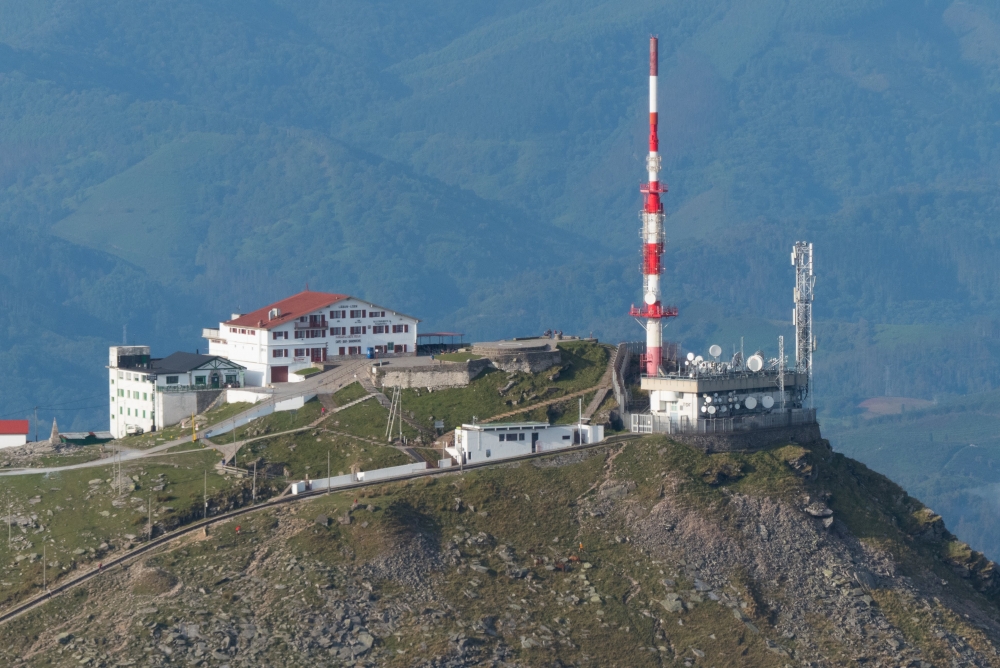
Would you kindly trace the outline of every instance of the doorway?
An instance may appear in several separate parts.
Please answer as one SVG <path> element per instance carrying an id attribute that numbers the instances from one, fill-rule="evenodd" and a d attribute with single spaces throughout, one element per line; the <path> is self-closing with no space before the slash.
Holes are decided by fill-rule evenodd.
<path id="1" fill-rule="evenodd" d="M 275 366 L 271 368 L 271 383 L 284 382 L 288 382 L 288 366 Z"/>
<path id="2" fill-rule="evenodd" d="M 537 453 L 537 443 L 539 435 L 537 432 L 531 433 L 531 453 Z"/>
<path id="3" fill-rule="evenodd" d="M 218 372 L 213 372 L 211 375 L 211 385 L 212 389 L 220 389 L 220 376 Z"/>

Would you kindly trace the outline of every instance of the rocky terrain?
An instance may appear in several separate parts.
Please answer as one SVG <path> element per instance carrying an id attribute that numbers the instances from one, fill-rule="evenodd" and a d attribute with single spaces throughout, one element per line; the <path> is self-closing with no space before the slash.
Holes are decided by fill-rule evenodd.
<path id="1" fill-rule="evenodd" d="M 287 665 L 444 666 L 1000 666 L 1000 582 L 992 564 L 947 533 L 939 517 L 888 480 L 820 444 L 789 445 L 758 453 L 707 455 L 659 437 L 647 437 L 581 452 L 325 496 L 265 510 L 180 539 L 156 554 L 114 570 L 0 627 L 0 662 L 17 666 L 280 666 Z"/>

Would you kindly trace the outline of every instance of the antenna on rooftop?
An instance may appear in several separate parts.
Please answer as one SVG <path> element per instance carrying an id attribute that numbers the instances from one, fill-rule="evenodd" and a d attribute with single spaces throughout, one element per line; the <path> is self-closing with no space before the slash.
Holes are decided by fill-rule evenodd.
<path id="1" fill-rule="evenodd" d="M 794 302 L 793 321 L 796 331 L 796 371 L 807 375 L 806 390 L 810 398 L 810 407 L 813 403 L 813 353 L 816 347 L 813 331 L 812 304 L 814 297 L 815 277 L 813 273 L 813 243 L 796 242 L 793 247 L 791 259 L 796 271 L 796 282 L 794 292 Z"/>
<path id="2" fill-rule="evenodd" d="M 127 345 L 127 324 L 123 324 L 123 335 L 122 346 Z"/>

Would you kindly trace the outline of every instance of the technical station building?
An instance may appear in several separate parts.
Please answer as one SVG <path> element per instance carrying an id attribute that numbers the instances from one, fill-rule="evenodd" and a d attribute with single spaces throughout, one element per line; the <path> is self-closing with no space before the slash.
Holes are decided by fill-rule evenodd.
<path id="1" fill-rule="evenodd" d="M 803 400 L 807 393 L 807 374 L 794 370 L 778 369 L 776 359 L 769 369 L 755 366 L 752 357 L 749 365 L 708 363 L 688 361 L 677 372 L 641 377 L 640 388 L 649 392 L 650 409 L 648 414 L 633 414 L 633 431 L 649 433 L 671 433 L 728 431 L 744 422 L 746 426 L 769 426 L 773 422 L 792 419 L 785 415 L 803 409 Z"/>
<path id="2" fill-rule="evenodd" d="M 506 423 L 465 424 L 455 430 L 454 446 L 445 449 L 451 456 L 460 461 L 476 463 L 490 459 L 500 459 L 556 450 L 577 445 L 600 442 L 604 437 L 604 425 L 573 424 L 553 425 L 543 422 L 512 422 Z"/>
<path id="3" fill-rule="evenodd" d="M 338 358 L 361 358 L 369 355 L 380 356 L 416 355 L 418 319 L 348 295 L 317 292 L 308 290 L 245 314 L 233 314 L 231 320 L 220 323 L 218 329 L 203 329 L 203 336 L 209 340 L 209 353 L 226 358 L 244 366 L 247 386 L 258 387 L 304 379 L 295 373 Z"/>

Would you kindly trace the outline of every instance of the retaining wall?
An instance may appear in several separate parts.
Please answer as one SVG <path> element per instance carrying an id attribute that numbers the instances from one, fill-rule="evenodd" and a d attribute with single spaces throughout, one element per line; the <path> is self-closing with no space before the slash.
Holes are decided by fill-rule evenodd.
<path id="1" fill-rule="evenodd" d="M 372 367 L 372 379 L 376 386 L 401 387 L 405 389 L 419 388 L 440 389 L 466 386 L 491 365 L 489 358 L 464 362 L 450 362 L 438 363 L 422 366 L 396 367 L 390 365 L 382 367 Z"/>
<path id="2" fill-rule="evenodd" d="M 695 433 L 683 433 L 667 435 L 669 439 L 695 447 L 707 453 L 756 451 L 792 442 L 801 444 L 814 443 L 822 440 L 818 423 L 814 423 L 748 430 L 735 432 L 707 434 Z"/>

